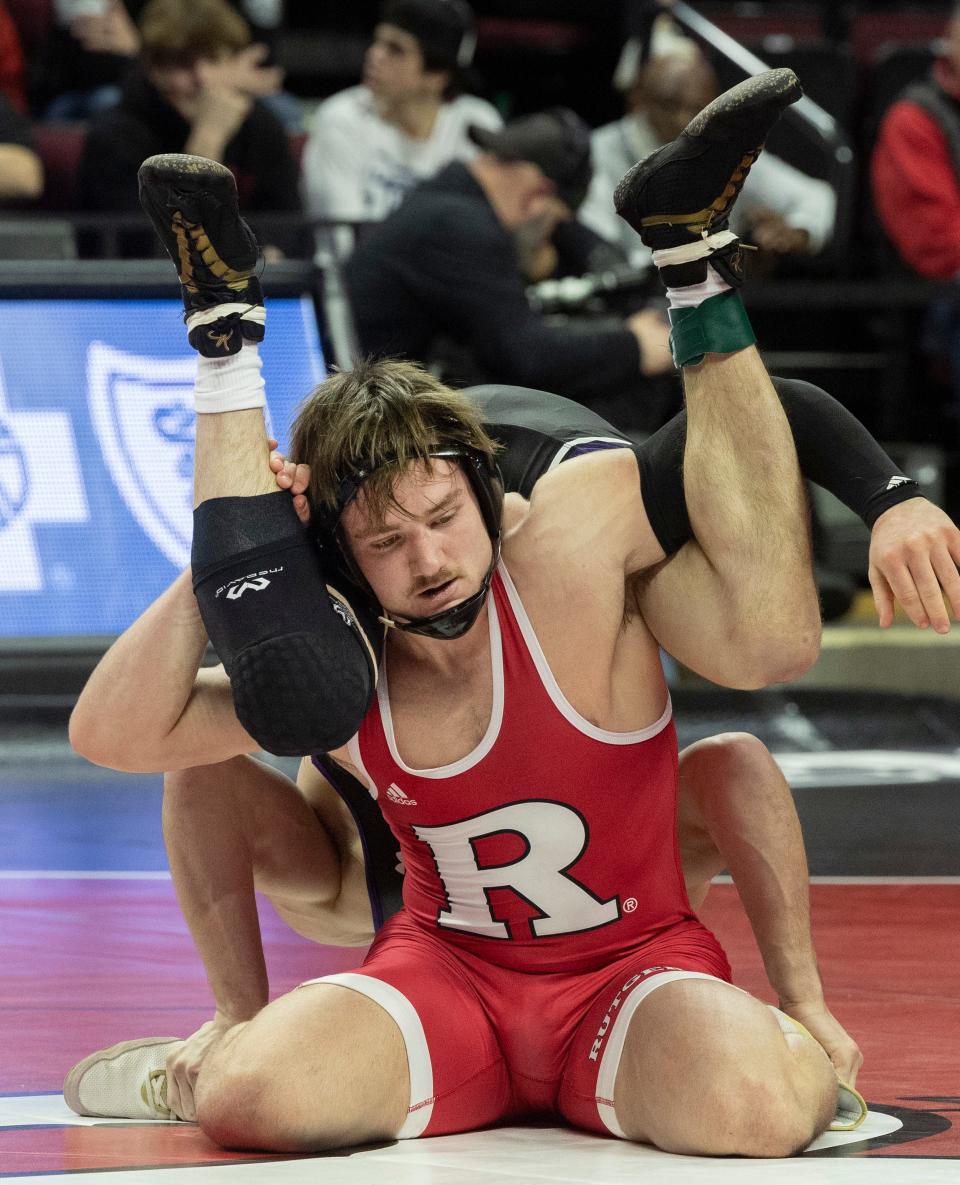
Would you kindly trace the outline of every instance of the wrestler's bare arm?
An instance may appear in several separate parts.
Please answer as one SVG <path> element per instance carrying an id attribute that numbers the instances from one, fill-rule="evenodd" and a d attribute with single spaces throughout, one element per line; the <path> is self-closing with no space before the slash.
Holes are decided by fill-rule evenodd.
<path id="1" fill-rule="evenodd" d="M 168 775 L 164 779 L 164 834 L 178 898 L 214 997 L 214 1016 L 172 1051 L 167 1061 L 168 1103 L 182 1118 L 196 1119 L 194 1085 L 204 1059 L 234 1025 L 252 1018 L 268 1002 L 269 988 L 255 890 L 266 896 L 280 916 L 293 930 L 318 943 L 347 946 L 365 946 L 372 938 L 372 920 L 366 897 L 359 838 L 339 797 L 307 760 L 302 765 L 298 787 L 279 771 L 245 756 Z"/>
<path id="2" fill-rule="evenodd" d="M 78 700 L 70 719 L 70 741 L 76 751 L 93 763 L 128 772 L 156 772 L 217 763 L 242 753 L 257 752 L 258 746 L 236 719 L 228 680 L 222 667 L 199 669 L 208 640 L 192 592 L 189 570 L 182 575 L 119 637 L 96 666 Z"/>

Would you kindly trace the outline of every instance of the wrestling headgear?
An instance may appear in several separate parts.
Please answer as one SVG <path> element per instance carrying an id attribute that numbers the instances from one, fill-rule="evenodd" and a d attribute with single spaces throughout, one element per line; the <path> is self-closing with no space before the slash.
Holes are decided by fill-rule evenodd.
<path id="1" fill-rule="evenodd" d="M 478 591 L 463 601 L 435 614 L 402 622 L 383 617 L 384 622 L 400 630 L 438 639 L 456 639 L 466 633 L 477 619 L 488 594 L 494 570 L 499 560 L 504 490 L 502 477 L 495 461 L 484 453 L 464 445 L 454 445 L 430 450 L 430 459 L 448 460 L 458 464 L 468 480 L 477 501 L 483 521 L 492 544 L 491 562 Z M 363 482 L 375 470 L 358 467 L 338 481 L 336 508 L 320 512 L 321 526 L 336 542 L 350 576 L 370 597 L 376 597 L 354 558 L 344 537 L 341 525 L 343 513 L 356 496 Z"/>

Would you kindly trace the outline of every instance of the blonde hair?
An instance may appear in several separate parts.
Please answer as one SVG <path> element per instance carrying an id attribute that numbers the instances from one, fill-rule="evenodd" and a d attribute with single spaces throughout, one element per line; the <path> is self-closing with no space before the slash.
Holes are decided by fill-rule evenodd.
<path id="1" fill-rule="evenodd" d="M 449 388 L 414 362 L 387 360 L 362 360 L 351 370 L 334 372 L 310 394 L 300 407 L 292 429 L 291 455 L 311 468 L 309 494 L 315 508 L 329 512 L 339 509 L 338 494 L 341 481 L 361 470 L 370 473 L 363 486 L 366 509 L 374 520 L 382 519 L 389 508 L 398 509 L 393 490 L 398 477 L 410 463 L 420 461 L 431 467 L 431 454 L 439 447 L 466 446 L 492 459 L 498 447 L 485 430 L 479 409 L 462 393 Z"/>

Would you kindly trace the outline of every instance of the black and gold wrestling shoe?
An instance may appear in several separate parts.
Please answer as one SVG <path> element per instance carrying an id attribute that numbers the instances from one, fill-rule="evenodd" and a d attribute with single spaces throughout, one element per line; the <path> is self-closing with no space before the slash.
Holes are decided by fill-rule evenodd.
<path id="1" fill-rule="evenodd" d="M 775 69 L 753 76 L 723 93 L 700 112 L 674 140 L 631 168 L 620 182 L 613 197 L 617 212 L 654 252 L 671 250 L 665 276 L 662 263 L 654 256 L 666 284 L 677 287 L 697 283 L 706 276 L 704 259 L 735 269 L 731 284 L 742 281 L 742 269 L 737 275 L 739 243 L 728 229 L 729 216 L 749 171 L 762 149 L 767 136 L 785 108 L 800 99 L 803 91 L 792 69 Z M 705 250 L 701 246 L 708 238 L 712 240 Z"/>
<path id="2" fill-rule="evenodd" d="M 138 173 L 140 202 L 178 270 L 190 343 L 204 357 L 225 357 L 239 352 L 244 339 L 256 342 L 263 340 L 265 319 L 262 291 L 256 272 L 260 252 L 254 234 L 240 215 L 236 185 L 231 171 L 219 162 L 193 155 L 163 154 L 145 159 Z"/>

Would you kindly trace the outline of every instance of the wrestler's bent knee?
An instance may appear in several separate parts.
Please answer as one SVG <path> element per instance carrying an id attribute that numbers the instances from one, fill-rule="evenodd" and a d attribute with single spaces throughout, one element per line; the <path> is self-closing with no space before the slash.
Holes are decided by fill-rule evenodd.
<path id="1" fill-rule="evenodd" d="M 319 549 L 303 531 L 287 495 L 281 493 L 239 498 L 214 498 L 200 504 L 195 512 L 192 558 L 194 589 L 203 623 L 230 679 L 235 711 L 241 724 L 263 749 L 283 756 L 332 750 L 345 743 L 356 731 L 370 703 L 376 683 L 376 658 L 369 631 L 378 629 L 375 616 L 328 586 Z"/>
<path id="2" fill-rule="evenodd" d="M 281 1084 L 258 1063 L 231 1060 L 225 1065 L 219 1060 L 211 1066 L 204 1065 L 195 1088 L 198 1124 L 208 1137 L 223 1148 L 276 1152 L 318 1152 L 347 1146 L 364 1141 L 343 1118 L 336 1116 L 336 1088 L 332 1081 L 328 1098 L 318 1097 L 314 1089 L 309 1092 L 315 1108 L 308 1124 L 300 1114 L 296 1087 Z"/>
<path id="3" fill-rule="evenodd" d="M 626 1137 L 653 1144 L 664 1151 L 685 1155 L 779 1158 L 788 1157 L 803 1149 L 818 1133 L 815 1118 L 805 1114 L 785 1083 L 777 1083 L 731 1068 L 730 1072 L 697 1080 L 685 1100 L 673 1099 L 672 1105 L 683 1109 L 687 1117 L 683 1123 L 677 1124 L 675 1115 L 658 1114 L 632 1117 L 629 1104 L 618 1101 L 618 1114 Z"/>
<path id="4" fill-rule="evenodd" d="M 308 985 L 272 1002 L 251 1021 L 228 1034 L 203 1065 L 195 1089 L 199 1124 L 210 1138 L 225 1147 L 284 1152 L 317 1152 L 395 1137 L 406 1119 L 410 1095 L 405 1046 L 393 1020 L 379 1005 L 351 990 L 331 985 Z"/>
<path id="5" fill-rule="evenodd" d="M 680 756 L 681 775 L 692 781 L 695 777 L 697 787 L 707 790 L 715 786 L 718 778 L 733 775 L 742 775 L 760 766 L 768 766 L 774 760 L 768 748 L 754 735 L 744 732 L 726 732 L 697 741 L 684 749 Z"/>
<path id="6" fill-rule="evenodd" d="M 651 1143 L 665 1151 L 690 1155 L 735 1155 L 749 1157 L 785 1157 L 801 1149 L 829 1123 L 829 1082 L 836 1079 L 824 1057 L 815 1063 L 795 1058 L 769 1011 L 758 1001 L 730 985 L 687 978 L 657 987 L 640 1005 L 631 1019 L 616 1080 L 614 1099 L 617 1119 L 626 1137 Z"/>

